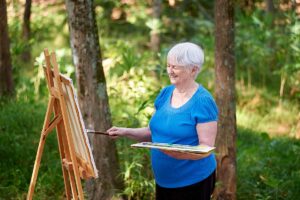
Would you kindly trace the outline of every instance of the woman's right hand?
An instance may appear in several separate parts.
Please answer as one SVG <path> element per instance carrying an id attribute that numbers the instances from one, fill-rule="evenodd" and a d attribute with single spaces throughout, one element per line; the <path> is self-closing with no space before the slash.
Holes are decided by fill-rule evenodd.
<path id="1" fill-rule="evenodd" d="M 111 128 L 107 130 L 107 132 L 111 138 L 112 137 L 113 139 L 117 139 L 115 138 L 126 136 L 126 135 L 128 132 L 128 128 L 120 127 L 111 127 Z"/>

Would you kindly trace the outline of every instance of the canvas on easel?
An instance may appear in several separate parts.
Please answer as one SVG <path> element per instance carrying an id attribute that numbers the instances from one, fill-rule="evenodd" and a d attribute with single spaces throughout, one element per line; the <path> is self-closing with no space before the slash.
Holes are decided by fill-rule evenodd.
<path id="1" fill-rule="evenodd" d="M 55 128 L 56 128 L 59 150 L 61 160 L 66 196 L 67 199 L 84 199 L 83 189 L 82 188 L 81 179 L 97 178 L 98 174 L 88 139 L 87 134 L 79 107 L 72 81 L 71 79 L 59 73 L 56 57 L 54 53 L 49 54 L 48 50 L 44 51 L 46 66 L 44 69 L 46 80 L 50 95 L 42 132 L 41 135 L 38 148 L 32 176 L 28 193 L 27 200 L 32 200 L 33 195 L 38 173 L 46 138 L 49 133 Z M 54 119 L 50 120 L 52 113 L 54 113 Z"/>

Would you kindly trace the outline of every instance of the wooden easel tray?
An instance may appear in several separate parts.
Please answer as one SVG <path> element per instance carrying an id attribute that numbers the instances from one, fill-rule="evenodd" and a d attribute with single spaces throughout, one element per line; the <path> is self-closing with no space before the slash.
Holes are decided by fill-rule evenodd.
<path id="1" fill-rule="evenodd" d="M 202 145 L 194 146 L 177 144 L 159 143 L 146 142 L 142 142 L 140 143 L 132 144 L 131 147 L 144 148 L 158 149 L 165 150 L 176 151 L 183 152 L 200 154 L 204 154 L 209 153 L 215 149 L 215 147 L 211 147 Z"/>

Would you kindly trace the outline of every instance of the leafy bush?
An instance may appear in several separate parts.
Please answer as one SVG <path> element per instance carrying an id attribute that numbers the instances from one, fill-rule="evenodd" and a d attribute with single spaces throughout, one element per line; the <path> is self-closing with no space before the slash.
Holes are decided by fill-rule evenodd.
<path id="1" fill-rule="evenodd" d="M 120 194 L 125 195 L 130 199 L 136 199 L 145 200 L 154 199 L 155 189 L 155 184 L 152 173 L 149 152 L 149 150 L 143 149 L 133 149 L 129 147 L 132 142 L 126 139 L 121 139 L 117 142 L 117 146 L 119 150 L 119 157 L 121 165 L 121 175 L 124 181 L 125 187 L 124 191 Z"/>
<path id="2" fill-rule="evenodd" d="M 37 102 L 34 104 L 22 101 L 13 102 L 1 99 L 0 104 L 0 139 L 1 143 L 0 148 L 0 199 L 24 199 L 28 190 L 29 186 L 37 149 L 42 128 L 44 116 L 46 111 L 45 105 Z M 63 184 L 61 167 L 57 144 L 56 136 L 54 136 L 55 132 L 51 132 L 47 138 L 39 173 L 34 196 L 38 199 L 56 199 L 62 196 L 64 187 Z"/>
<path id="3" fill-rule="evenodd" d="M 254 132 L 248 129 L 244 129 L 240 128 L 238 131 L 237 161 L 238 171 L 238 184 L 237 195 L 238 199 L 276 199 L 293 200 L 298 198 L 300 194 L 299 188 L 300 180 L 300 159 L 299 155 L 300 149 L 300 141 L 286 137 L 270 138 L 267 133 Z"/>

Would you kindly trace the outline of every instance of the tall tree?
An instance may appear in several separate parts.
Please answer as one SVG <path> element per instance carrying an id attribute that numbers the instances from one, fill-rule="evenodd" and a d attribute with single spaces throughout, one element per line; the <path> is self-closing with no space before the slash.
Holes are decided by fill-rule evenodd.
<path id="1" fill-rule="evenodd" d="M 14 85 L 12 75 L 12 65 L 10 51 L 10 47 L 8 30 L 7 13 L 7 9 L 6 0 L 0 0 L 0 96 L 5 95 L 12 95 L 14 91 Z"/>
<path id="2" fill-rule="evenodd" d="M 31 57 L 30 46 L 29 42 L 30 38 L 30 24 L 31 8 L 32 0 L 26 0 L 25 5 L 25 7 L 23 17 L 22 35 L 23 41 L 25 45 L 25 48 L 22 53 L 22 60 L 26 62 L 30 61 Z"/>
<path id="3" fill-rule="evenodd" d="M 111 127 L 111 116 L 109 108 L 107 91 L 106 88 L 106 82 L 102 65 L 102 61 L 97 27 L 95 19 L 95 12 L 93 2 L 93 0 L 83 0 L 79 1 L 75 0 L 65 0 L 68 14 L 68 21 L 70 33 L 70 38 L 73 57 L 73 61 L 76 67 L 76 78 L 77 82 L 79 103 L 86 126 L 91 129 L 100 130 L 106 130 Z M 105 136 L 101 136 L 97 135 L 90 138 L 97 167 L 99 171 L 99 179 L 87 181 L 86 190 L 90 199 L 111 199 L 117 189 L 121 189 L 122 184 L 118 177 L 119 177 L 117 153 L 114 141 Z"/>
<path id="4" fill-rule="evenodd" d="M 234 0 L 216 0 L 215 3 L 215 74 L 216 78 L 215 83 L 216 100 L 219 108 L 219 112 L 218 133 L 216 141 L 217 151 L 217 180 L 220 184 L 216 188 L 215 193 L 216 199 L 232 200 L 236 199 L 236 111 L 235 88 L 235 67 L 234 44 Z"/>
<path id="5" fill-rule="evenodd" d="M 274 3 L 273 0 L 265 0 L 266 7 L 266 11 L 269 13 L 273 14 L 275 11 Z"/>
<path id="6" fill-rule="evenodd" d="M 159 52 L 160 48 L 160 35 L 159 31 L 160 27 L 158 24 L 160 23 L 161 9 L 161 0 L 153 0 L 152 4 L 152 8 L 153 24 L 157 24 L 152 27 L 152 29 L 150 35 L 150 48 L 155 52 Z"/>

